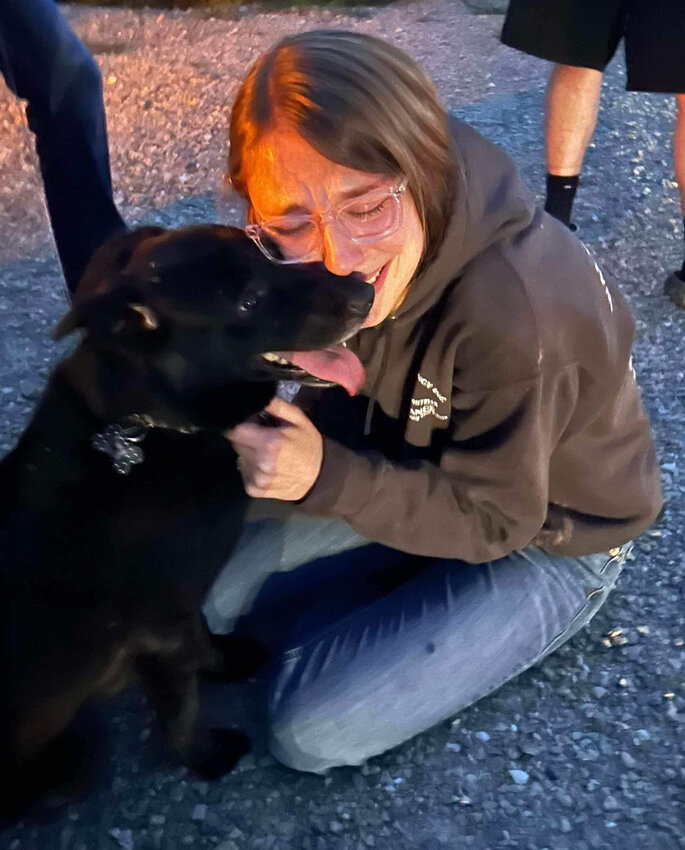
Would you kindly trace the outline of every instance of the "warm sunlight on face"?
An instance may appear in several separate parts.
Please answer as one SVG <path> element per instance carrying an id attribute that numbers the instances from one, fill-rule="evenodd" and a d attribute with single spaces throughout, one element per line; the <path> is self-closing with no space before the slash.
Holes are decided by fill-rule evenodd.
<path id="1" fill-rule="evenodd" d="M 395 190 L 399 179 L 348 168 L 326 159 L 289 127 L 282 125 L 264 136 L 256 147 L 246 155 L 247 188 L 256 220 L 267 220 L 290 214 L 311 215 L 324 214 L 334 206 L 352 198 L 360 198 L 379 189 Z M 373 285 L 376 292 L 373 305 L 363 327 L 375 326 L 385 320 L 401 302 L 420 261 L 424 247 L 424 236 L 417 210 L 410 193 L 406 191 L 400 197 L 401 221 L 397 231 L 374 242 L 355 243 L 336 220 L 329 216 L 320 224 L 313 255 L 309 259 L 324 262 L 329 271 L 339 276 L 356 272 Z"/>

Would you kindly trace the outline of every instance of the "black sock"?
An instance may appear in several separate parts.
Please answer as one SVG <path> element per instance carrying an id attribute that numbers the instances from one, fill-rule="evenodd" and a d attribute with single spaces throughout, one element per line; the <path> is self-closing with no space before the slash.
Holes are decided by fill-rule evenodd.
<path id="1" fill-rule="evenodd" d="M 685 258 L 681 269 L 679 273 L 680 278 L 685 281 Z M 685 217 L 683 217 L 683 231 L 685 237 Z"/>
<path id="2" fill-rule="evenodd" d="M 556 176 L 548 173 L 546 181 L 546 193 L 545 210 L 569 227 L 572 208 L 579 180 L 579 175 L 569 176 Z"/>

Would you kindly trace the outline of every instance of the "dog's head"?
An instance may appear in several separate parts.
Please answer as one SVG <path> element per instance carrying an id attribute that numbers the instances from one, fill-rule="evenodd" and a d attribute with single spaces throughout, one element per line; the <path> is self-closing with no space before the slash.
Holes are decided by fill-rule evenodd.
<path id="1" fill-rule="evenodd" d="M 273 394 L 275 381 L 282 379 L 322 385 L 341 383 L 351 394 L 357 391 L 364 377 L 360 362 L 339 343 L 358 329 L 373 302 L 373 288 L 356 276 L 338 277 L 326 271 L 322 264 L 279 266 L 268 261 L 241 231 L 224 226 L 202 225 L 171 231 L 148 227 L 113 239 L 96 254 L 77 291 L 74 305 L 55 330 L 57 340 L 78 328 L 85 332 L 83 344 L 104 363 L 125 363 L 133 384 L 144 382 L 146 410 L 127 411 L 174 419 L 172 424 L 224 428 L 261 408 Z M 100 396 L 107 396 L 107 386 L 98 388 Z M 102 369 L 97 373 L 104 377 L 113 370 Z M 141 391 L 136 391 L 136 403 L 140 405 Z"/>

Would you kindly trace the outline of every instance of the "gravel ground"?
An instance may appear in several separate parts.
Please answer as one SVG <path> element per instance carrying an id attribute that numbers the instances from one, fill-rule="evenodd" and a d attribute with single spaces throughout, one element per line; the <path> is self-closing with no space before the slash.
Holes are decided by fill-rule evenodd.
<path id="1" fill-rule="evenodd" d="M 619 279 L 637 317 L 635 361 L 659 445 L 668 511 L 660 526 L 639 541 L 618 590 L 588 628 L 554 656 L 462 714 L 358 769 L 339 769 L 326 778 L 297 774 L 275 763 L 258 737 L 255 752 L 222 782 L 203 783 L 170 762 L 138 689 L 109 704 L 106 716 L 111 749 L 109 785 L 47 826 L 23 823 L 0 836 L 1 850 L 181 850 L 187 848 L 290 850 L 439 850 L 514 848 L 521 850 L 685 849 L 685 613 L 682 570 L 685 503 L 682 451 L 685 438 L 685 316 L 661 296 L 662 277 L 683 260 L 678 200 L 670 163 L 671 100 L 666 97 L 626 94 L 620 61 L 609 70 L 595 146 L 590 150 L 576 208 L 581 237 L 606 269 Z M 212 193 L 221 170 L 228 105 L 245 66 L 278 35 L 321 25 L 357 28 L 389 37 L 420 59 L 433 74 L 445 104 L 512 153 L 533 187 L 542 187 L 540 120 L 545 76 L 544 64 L 502 48 L 496 38 L 502 18 L 470 15 L 455 0 L 433 0 L 341 14 L 329 11 L 286 12 L 210 20 L 197 13 L 164 13 L 64 7 L 77 30 L 95 50 L 105 77 L 115 185 L 125 217 L 174 225 L 213 218 Z M 3 401 L 0 450 L 9 448 L 34 404 L 49 367 L 63 350 L 49 341 L 49 332 L 65 305 L 59 271 L 51 250 L 30 141 L 18 106 L 0 91 L 0 231 L 7 237 L 0 248 L 0 395 Z M 205 694 L 208 714 L 227 709 L 249 717 L 253 706 L 248 688 L 215 686 Z"/>

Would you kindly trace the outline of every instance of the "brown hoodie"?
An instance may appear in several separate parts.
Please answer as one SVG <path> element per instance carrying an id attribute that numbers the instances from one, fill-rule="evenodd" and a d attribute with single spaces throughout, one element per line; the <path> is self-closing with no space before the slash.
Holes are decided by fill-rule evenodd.
<path id="1" fill-rule="evenodd" d="M 630 540 L 651 524 L 662 506 L 657 460 L 630 359 L 634 325 L 626 302 L 612 281 L 606 279 L 587 250 L 562 224 L 538 209 L 508 155 L 456 119 L 452 127 L 460 172 L 455 213 L 437 259 L 413 282 L 399 311 L 379 326 L 363 330 L 348 343 L 367 368 L 362 395 L 350 400 L 340 388 L 322 392 L 311 414 L 324 436 L 324 463 L 316 484 L 299 508 L 305 513 L 342 518 L 368 538 L 411 553 L 483 563 L 534 543 L 557 553 L 576 555 L 604 551 Z"/>

